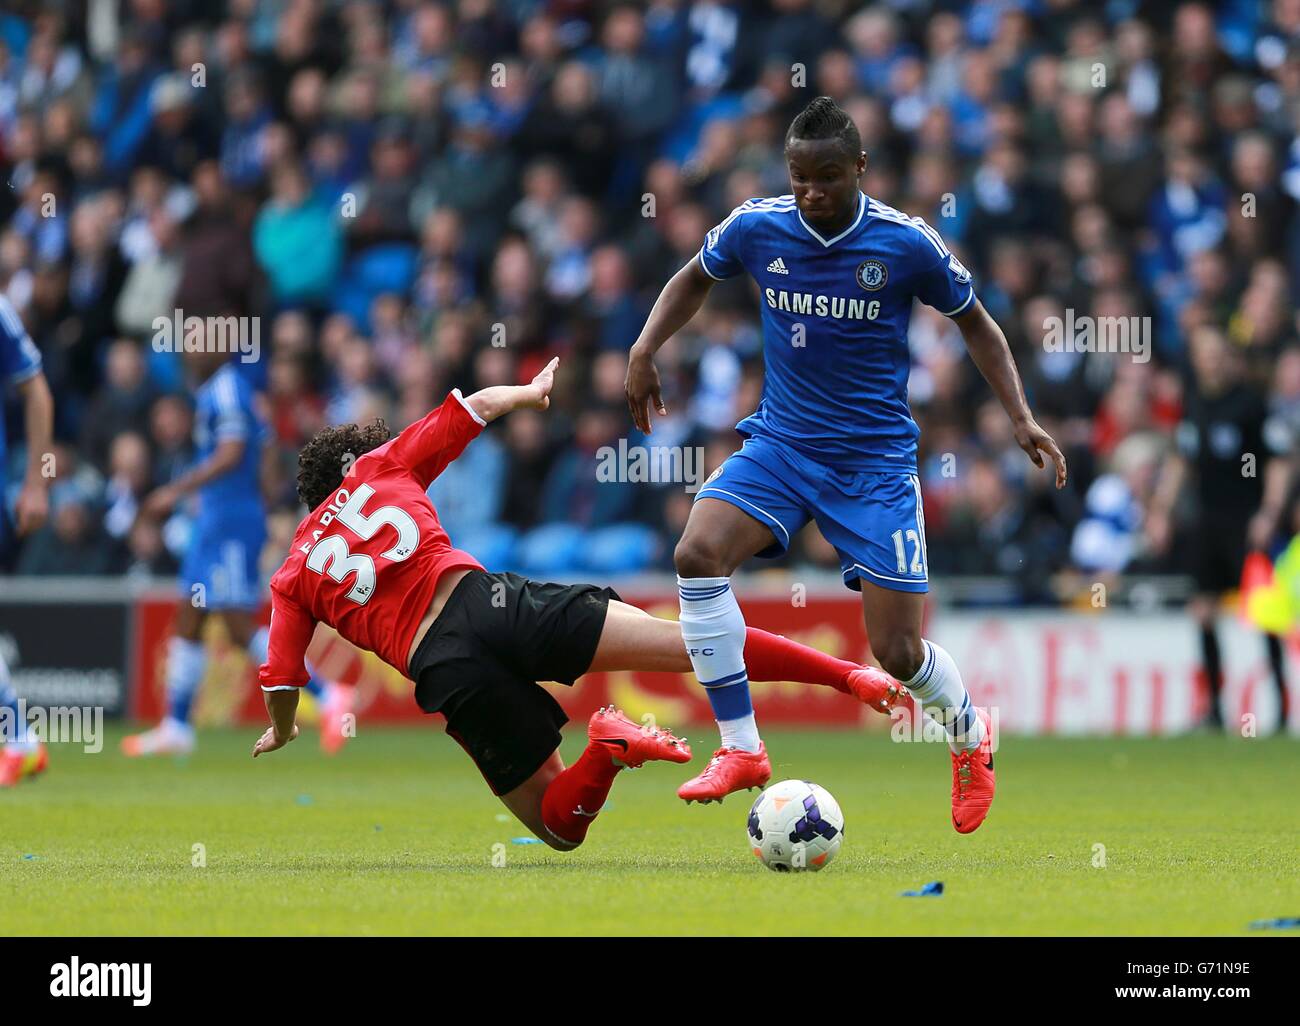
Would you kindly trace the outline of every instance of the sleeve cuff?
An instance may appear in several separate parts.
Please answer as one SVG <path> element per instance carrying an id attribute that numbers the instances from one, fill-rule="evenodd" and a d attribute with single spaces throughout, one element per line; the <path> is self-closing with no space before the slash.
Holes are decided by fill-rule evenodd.
<path id="1" fill-rule="evenodd" d="M 266 692 L 300 690 L 303 685 L 287 684 L 281 684 L 279 685 L 261 685 L 261 691 Z"/>
<path id="2" fill-rule="evenodd" d="M 709 276 L 718 281 L 723 281 L 727 279 L 721 277 L 708 268 L 704 255 L 704 250 L 702 246 L 697 255 L 699 262 L 701 266 Z"/>
<path id="3" fill-rule="evenodd" d="M 10 374 L 6 380 L 9 385 L 17 386 L 35 378 L 42 372 L 42 365 L 38 362 L 36 365 L 28 367 Z"/>
<path id="4" fill-rule="evenodd" d="M 469 414 L 480 427 L 485 427 L 487 422 L 481 418 L 478 414 L 463 396 L 459 388 L 452 390 L 452 395 Z"/>
<path id="5" fill-rule="evenodd" d="M 955 316 L 965 310 L 976 297 L 972 285 L 967 297 L 964 302 L 957 307 L 950 311 L 945 312 L 943 316 L 951 317 Z"/>

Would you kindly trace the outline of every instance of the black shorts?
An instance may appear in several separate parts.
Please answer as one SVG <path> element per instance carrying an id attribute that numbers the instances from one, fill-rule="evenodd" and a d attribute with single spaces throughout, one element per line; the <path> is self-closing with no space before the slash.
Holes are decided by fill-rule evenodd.
<path id="1" fill-rule="evenodd" d="M 1239 587 L 1247 549 L 1246 526 L 1250 516 L 1244 513 L 1239 515 L 1213 513 L 1201 515 L 1191 531 L 1190 568 L 1198 594 L 1219 595 Z"/>
<path id="2" fill-rule="evenodd" d="M 447 731 L 470 755 L 497 796 L 513 790 L 534 774 L 558 747 L 567 717 L 557 702 L 537 681 L 554 681 L 571 684 L 591 666 L 611 599 L 619 598 L 611 588 L 534 582 L 515 574 L 473 570 L 459 582 L 417 648 L 409 668 L 418 705 L 427 713 L 441 712 L 447 719 Z"/>

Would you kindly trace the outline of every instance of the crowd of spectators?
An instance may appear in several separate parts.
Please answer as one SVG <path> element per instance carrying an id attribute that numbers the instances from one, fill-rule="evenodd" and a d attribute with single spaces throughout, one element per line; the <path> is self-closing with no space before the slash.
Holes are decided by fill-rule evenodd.
<path id="1" fill-rule="evenodd" d="M 552 411 L 506 417 L 436 483 L 432 495 L 453 538 L 491 566 L 560 575 L 666 569 L 692 500 L 684 486 L 598 480 L 601 447 L 640 444 L 622 396 L 625 358 L 663 282 L 696 253 L 708 230 L 745 198 L 789 192 L 781 144 L 790 119 L 814 95 L 832 95 L 855 117 L 869 158 L 863 191 L 930 222 L 974 273 L 978 296 L 1008 334 L 1035 411 L 1071 459 L 1071 487 L 1057 494 L 1025 458 L 949 320 L 918 305 L 911 326 L 911 402 L 922 431 L 920 460 L 932 573 L 1001 576 L 1030 601 L 1050 597 L 1061 575 L 1177 570 L 1176 547 L 1149 544 L 1142 517 L 1185 405 L 1188 334 L 1206 325 L 1221 329 L 1243 374 L 1285 415 L 1300 408 L 1300 351 L 1292 299 L 1300 290 L 1300 0 L 1187 2 L 757 0 L 597 3 L 580 0 L 18 0 L 0 16 L 0 284 L 40 349 L 56 402 L 59 475 L 49 525 L 13 556 L 16 573 L 171 573 L 185 540 L 183 517 L 157 524 L 137 515 L 139 500 L 189 459 L 190 397 L 177 357 L 151 346 L 153 318 L 172 314 L 258 317 L 261 359 L 242 366 L 263 395 L 275 453 L 267 488 L 276 527 L 267 560 L 276 563 L 298 514 L 293 478 L 297 449 L 323 424 L 383 416 L 396 431 L 450 391 L 525 380 L 553 354 L 563 359 Z M 658 358 L 670 417 L 655 424 L 654 445 L 701 447 L 708 472 L 739 445 L 732 425 L 756 405 L 763 381 L 757 298 L 749 280 L 728 281 Z M 1149 359 L 1044 345 L 1048 319 L 1132 317 L 1150 327 Z M 809 528 L 784 564 L 836 569 L 835 553 Z"/>

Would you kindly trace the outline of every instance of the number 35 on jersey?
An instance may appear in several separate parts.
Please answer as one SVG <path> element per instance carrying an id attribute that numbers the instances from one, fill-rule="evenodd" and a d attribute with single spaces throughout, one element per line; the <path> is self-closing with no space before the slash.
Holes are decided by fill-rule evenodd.
<path id="1" fill-rule="evenodd" d="M 323 526 L 336 523 L 348 529 L 364 540 L 370 540 L 387 525 L 396 531 L 396 543 L 379 556 L 394 562 L 401 562 L 409 557 L 419 543 L 419 530 L 413 518 L 401 508 L 391 505 L 380 507 L 370 514 L 364 512 L 365 505 L 375 493 L 369 484 L 360 484 L 354 490 L 340 489 L 320 521 Z M 370 555 L 351 553 L 346 538 L 339 534 L 324 535 L 324 531 L 315 531 L 315 541 L 302 544 L 300 550 L 307 553 L 306 567 L 313 572 L 327 576 L 341 585 L 350 574 L 356 575 L 346 598 L 363 605 L 373 596 L 376 580 L 376 567 Z"/>

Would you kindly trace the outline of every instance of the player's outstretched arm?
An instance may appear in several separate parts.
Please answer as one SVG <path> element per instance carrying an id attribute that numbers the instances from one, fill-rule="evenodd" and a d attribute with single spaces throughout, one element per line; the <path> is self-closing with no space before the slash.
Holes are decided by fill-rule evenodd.
<path id="1" fill-rule="evenodd" d="M 975 364 L 998 398 L 1012 421 L 1017 442 L 1037 467 L 1042 468 L 1044 454 L 1054 463 L 1057 489 L 1064 487 L 1067 479 L 1066 461 L 1055 441 L 1034 419 L 1028 405 L 1020 377 L 1004 333 L 977 299 L 969 311 L 955 318 L 967 348 Z"/>
<path id="2" fill-rule="evenodd" d="M 638 339 L 631 348 L 625 386 L 630 411 L 637 428 L 648 435 L 651 431 L 648 403 L 652 403 L 660 416 L 666 416 L 667 410 L 661 396 L 659 376 L 653 358 L 663 344 L 695 316 L 716 281 L 701 268 L 697 258 L 693 258 L 670 279 L 661 292 Z"/>
<path id="3" fill-rule="evenodd" d="M 549 406 L 549 397 L 554 384 L 554 375 L 560 359 L 555 356 L 529 384 L 516 386 L 492 386 L 473 393 L 465 400 L 483 422 L 489 422 L 517 409 L 529 409 L 546 410 Z"/>

